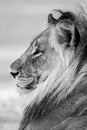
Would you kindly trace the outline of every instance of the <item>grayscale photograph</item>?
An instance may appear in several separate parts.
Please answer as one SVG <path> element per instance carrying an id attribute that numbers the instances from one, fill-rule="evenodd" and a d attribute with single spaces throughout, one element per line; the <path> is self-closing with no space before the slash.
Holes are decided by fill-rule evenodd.
<path id="1" fill-rule="evenodd" d="M 0 0 L 0 65 L 1 63 L 0 70 L 0 130 L 87 130 L 87 82 L 87 19 L 87 0 Z"/>

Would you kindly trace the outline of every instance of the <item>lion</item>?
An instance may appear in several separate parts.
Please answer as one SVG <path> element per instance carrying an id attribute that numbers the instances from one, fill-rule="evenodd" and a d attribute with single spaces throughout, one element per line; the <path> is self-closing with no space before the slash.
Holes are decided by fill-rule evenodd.
<path id="1" fill-rule="evenodd" d="M 23 118 L 22 119 L 18 130 L 87 130 L 87 15 L 84 10 L 76 12 L 72 11 L 65 11 L 56 9 L 51 12 L 48 17 L 47 27 L 38 35 L 33 39 L 28 48 L 15 62 L 11 64 L 10 69 L 10 73 L 15 79 L 17 86 L 21 93 L 27 96 L 26 97 L 27 106 L 24 110 Z"/>

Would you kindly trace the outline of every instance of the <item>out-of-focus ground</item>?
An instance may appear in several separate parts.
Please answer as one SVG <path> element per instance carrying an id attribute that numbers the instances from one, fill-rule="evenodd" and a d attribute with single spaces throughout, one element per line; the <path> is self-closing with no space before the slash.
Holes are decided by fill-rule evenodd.
<path id="1" fill-rule="evenodd" d="M 17 130 L 18 125 L 22 114 L 21 114 L 23 110 L 23 105 L 22 101 L 19 96 L 16 90 L 16 86 L 13 79 L 10 75 L 9 72 L 9 68 L 10 64 L 22 54 L 27 48 L 33 36 L 34 36 L 43 30 L 45 22 L 47 21 L 47 15 L 50 11 L 51 10 L 57 8 L 63 9 L 63 7 L 74 8 L 73 1 L 69 0 L 23 0 L 0 0 L 0 130 Z M 86 5 L 86 0 L 78 0 L 78 2 L 84 4 L 82 5 Z M 77 2 L 76 5 L 77 7 Z"/>

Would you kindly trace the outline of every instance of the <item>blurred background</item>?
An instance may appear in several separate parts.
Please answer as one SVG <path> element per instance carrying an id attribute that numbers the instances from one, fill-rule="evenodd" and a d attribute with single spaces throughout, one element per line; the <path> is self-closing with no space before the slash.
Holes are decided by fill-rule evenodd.
<path id="1" fill-rule="evenodd" d="M 16 86 L 14 82 L 14 79 L 10 76 L 9 72 L 9 68 L 10 64 L 20 56 L 28 47 L 29 43 L 35 35 L 42 31 L 47 20 L 47 16 L 50 11 L 57 8 L 60 9 L 66 8 L 70 9 L 71 7 L 73 10 L 76 5 L 77 7 L 77 2 L 82 4 L 86 6 L 87 4 L 86 0 L 61 0 L 0 0 L 0 130 L 17 130 L 18 124 L 20 120 L 22 114 L 23 108 L 22 110 L 23 103 L 18 94 L 16 90 Z"/>

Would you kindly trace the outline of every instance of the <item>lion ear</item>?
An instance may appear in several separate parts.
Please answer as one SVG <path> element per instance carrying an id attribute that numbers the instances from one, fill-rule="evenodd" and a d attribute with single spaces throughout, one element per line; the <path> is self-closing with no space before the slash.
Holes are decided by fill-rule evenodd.
<path id="1" fill-rule="evenodd" d="M 57 27 L 58 27 L 58 35 L 59 33 L 58 37 L 59 43 L 66 43 L 67 46 L 73 46 L 77 47 L 80 41 L 80 34 L 78 28 L 75 24 L 76 18 L 73 13 L 69 12 L 63 12 L 60 10 L 56 10 L 52 11 L 48 16 L 48 21 L 49 25 L 53 25 Z"/>
<path id="2" fill-rule="evenodd" d="M 59 18 L 62 16 L 63 12 L 60 10 L 52 10 L 50 14 L 48 16 L 48 23 L 51 25 L 55 24 L 54 25 L 58 23 Z"/>
<path id="3" fill-rule="evenodd" d="M 73 22 L 74 21 L 72 21 L 68 19 L 69 20 L 65 19 L 67 20 L 63 20 L 58 23 L 58 26 L 61 32 L 61 38 L 59 38 L 60 41 L 59 42 L 63 43 L 64 41 L 67 45 L 68 46 L 73 46 L 77 47 L 80 41 L 80 34 L 78 30 L 78 29 Z"/>

